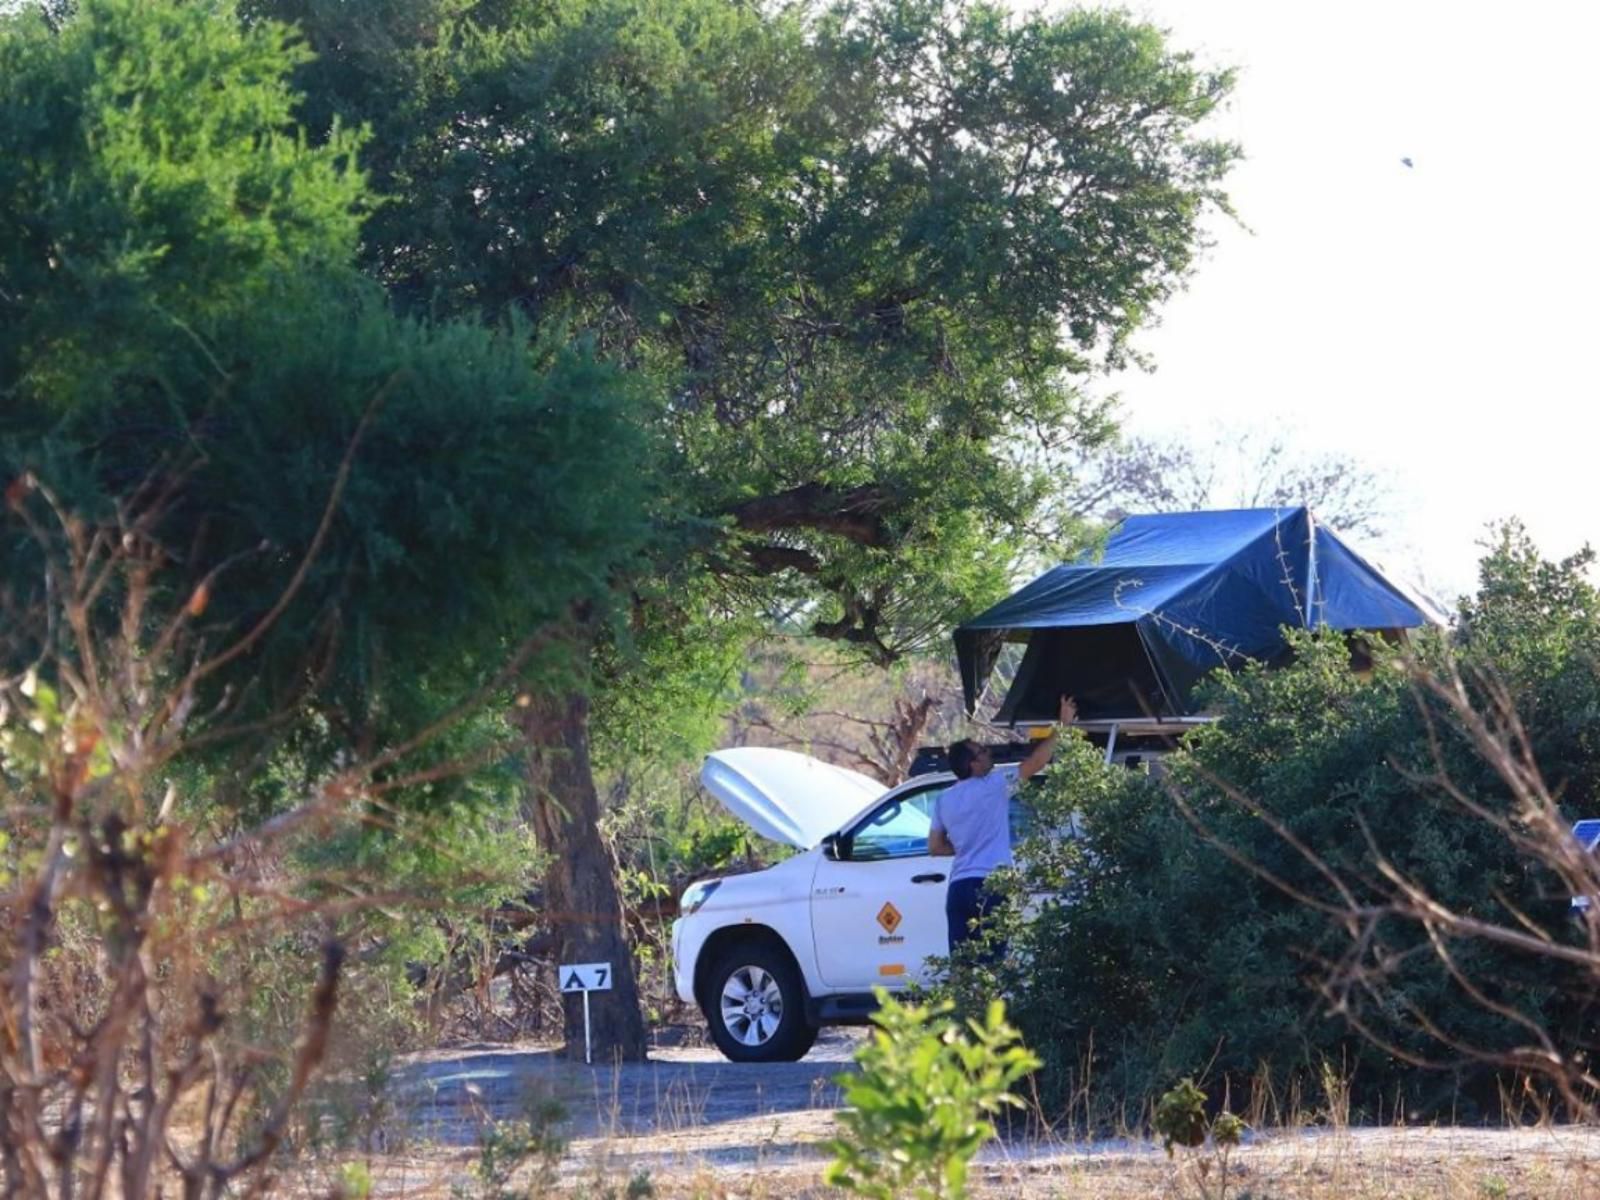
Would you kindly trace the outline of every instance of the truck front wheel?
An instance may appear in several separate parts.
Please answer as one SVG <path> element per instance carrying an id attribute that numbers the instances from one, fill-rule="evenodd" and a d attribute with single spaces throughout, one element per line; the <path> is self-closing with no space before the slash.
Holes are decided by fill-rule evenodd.
<path id="1" fill-rule="evenodd" d="M 753 941 L 731 947 L 723 953 L 707 976 L 703 1001 L 713 1040 L 723 1055 L 733 1062 L 773 1062 L 801 1060 L 815 1042 L 818 1030 L 806 1020 L 804 985 L 797 969 L 786 951 L 767 943 Z"/>

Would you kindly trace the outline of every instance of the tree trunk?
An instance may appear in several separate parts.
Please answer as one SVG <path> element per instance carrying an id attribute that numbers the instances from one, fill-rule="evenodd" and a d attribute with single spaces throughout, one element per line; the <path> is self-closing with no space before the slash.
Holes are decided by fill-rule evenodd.
<path id="1" fill-rule="evenodd" d="M 892 777 L 886 781 L 889 786 L 895 786 L 906 779 L 928 725 L 936 704 L 935 697 L 925 694 L 922 699 L 914 703 L 904 698 L 896 698 L 893 715 L 881 737 L 875 734 L 874 739 L 888 766 Z"/>
<path id="2" fill-rule="evenodd" d="M 523 809 L 542 851 L 551 856 L 544 880 L 545 911 L 553 931 L 557 964 L 609 963 L 613 988 L 589 993 L 591 1040 L 594 1062 L 643 1061 L 647 1046 L 634 968 L 625 933 L 621 904 L 614 877 L 614 865 L 598 830 L 599 801 L 592 775 L 588 749 L 588 699 L 582 692 L 534 695 L 529 706 L 516 711 L 527 745 L 528 777 Z M 581 994 L 563 996 L 566 1057 L 582 1062 L 584 1052 L 584 1018 Z"/>

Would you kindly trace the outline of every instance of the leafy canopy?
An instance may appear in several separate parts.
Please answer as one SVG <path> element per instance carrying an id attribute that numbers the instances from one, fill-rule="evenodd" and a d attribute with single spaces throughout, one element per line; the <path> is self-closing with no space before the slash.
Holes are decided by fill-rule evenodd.
<path id="1" fill-rule="evenodd" d="M 0 321 L 0 456 L 12 477 L 29 468 L 90 519 L 145 518 L 139 532 L 166 552 L 149 620 L 159 622 L 208 584 L 201 618 L 219 647 L 253 629 L 282 597 L 289 604 L 218 683 L 269 712 L 309 704 L 332 737 L 365 736 L 449 704 L 461 687 L 500 664 L 516 641 L 582 605 L 607 610 L 615 578 L 649 541 L 657 477 L 648 420 L 657 403 L 640 381 L 599 360 L 587 341 L 533 328 L 515 314 L 500 323 L 396 315 L 384 293 L 353 269 L 361 216 L 373 206 L 353 157 L 358 140 L 332 125 L 314 143 L 295 127 L 292 74 L 308 57 L 281 23 L 241 17 L 228 2 L 88 0 L 56 31 L 34 13 L 0 21 L 0 299 L 19 319 Z M 11 544 L 14 563 L 37 565 L 25 540 Z"/>
<path id="2" fill-rule="evenodd" d="M 433 312 L 500 315 L 510 308 L 593 331 L 602 349 L 662 382 L 671 399 L 659 413 L 681 536 L 657 567 L 670 578 L 712 575 L 717 612 L 801 614 L 803 625 L 880 661 L 931 644 L 957 615 L 1002 589 L 1020 535 L 1047 544 L 1065 533 L 1041 513 L 1066 448 L 1106 435 L 1105 414 L 1079 396 L 1073 380 L 1126 355 L 1128 338 L 1187 274 L 1235 148 L 1196 132 L 1230 87 L 1230 75 L 1202 69 L 1150 27 L 1110 12 L 1015 16 L 998 5 L 927 0 L 757 7 L 725 0 L 564 0 L 475 4 L 446 0 L 366 5 L 359 35 L 347 6 L 304 0 L 255 6 L 300 20 L 323 59 L 302 71 L 308 115 L 371 123 L 368 163 L 389 199 L 365 227 L 364 261 L 403 303 Z"/>
<path id="3" fill-rule="evenodd" d="M 285 25 L 268 21 L 241 24 L 225 0 L 186 4 L 160 0 L 86 0 L 58 31 L 34 8 L 0 18 L 0 387 L 11 400 L 58 408 L 111 388 L 121 371 L 156 369 L 162 353 L 210 314 L 260 303 L 262 282 L 273 274 L 346 264 L 356 247 L 366 190 L 353 158 L 360 139 L 335 124 L 312 146 L 295 126 L 289 73 L 307 58 Z"/>

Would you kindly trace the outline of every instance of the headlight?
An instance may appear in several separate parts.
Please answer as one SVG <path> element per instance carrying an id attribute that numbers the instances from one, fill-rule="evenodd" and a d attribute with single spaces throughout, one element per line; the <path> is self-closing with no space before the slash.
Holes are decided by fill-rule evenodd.
<path id="1" fill-rule="evenodd" d="M 722 880 L 707 880 L 694 883 L 686 890 L 681 899 L 680 908 L 683 915 L 691 915 L 698 911 L 721 885 Z"/>

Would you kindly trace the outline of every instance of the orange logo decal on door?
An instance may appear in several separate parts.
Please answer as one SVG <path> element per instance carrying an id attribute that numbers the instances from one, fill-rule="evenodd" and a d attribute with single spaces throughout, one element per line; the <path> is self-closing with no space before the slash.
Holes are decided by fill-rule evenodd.
<path id="1" fill-rule="evenodd" d="M 902 915 L 891 902 L 886 902 L 879 911 L 876 919 L 886 932 L 892 935 L 902 920 Z"/>

